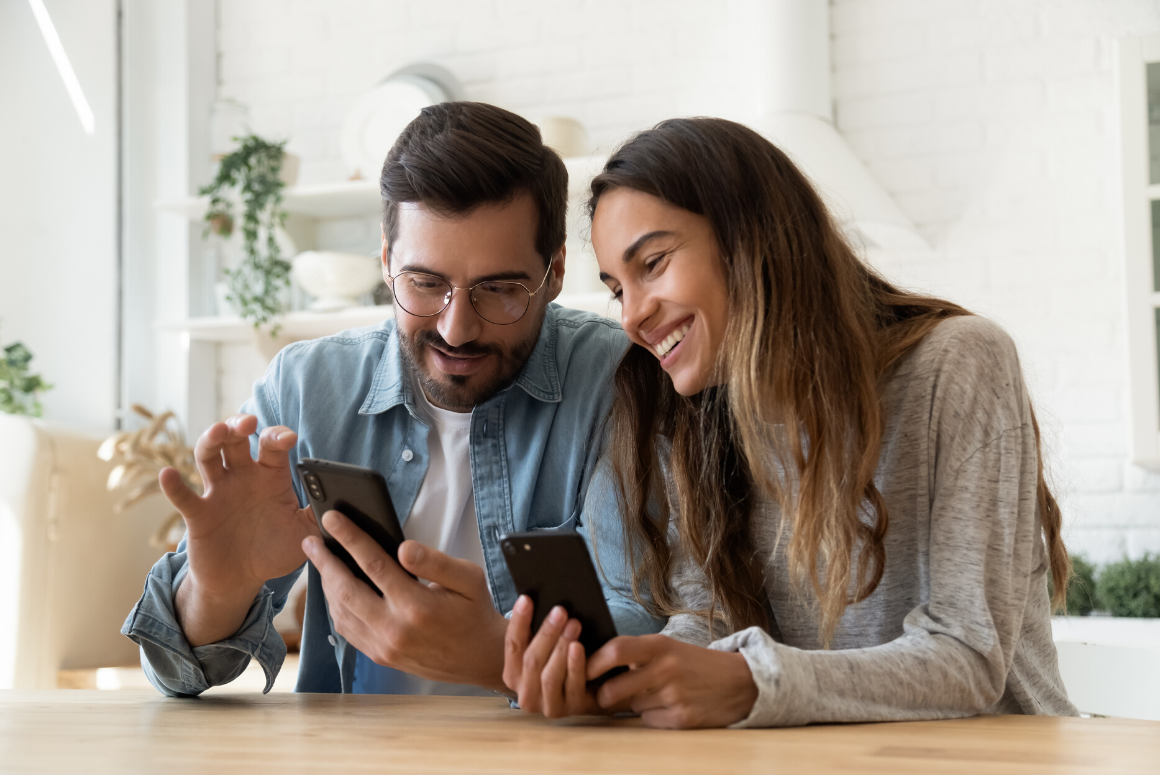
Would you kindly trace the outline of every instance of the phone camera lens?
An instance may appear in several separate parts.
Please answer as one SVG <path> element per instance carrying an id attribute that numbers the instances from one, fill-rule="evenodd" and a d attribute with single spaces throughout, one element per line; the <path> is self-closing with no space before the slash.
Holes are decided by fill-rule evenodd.
<path id="1" fill-rule="evenodd" d="M 513 557 L 516 553 L 516 547 L 509 542 L 505 542 L 503 546 L 504 552 L 508 555 Z"/>
<path id="2" fill-rule="evenodd" d="M 530 544 L 524 543 L 523 547 L 525 551 L 531 551 L 532 548 Z"/>

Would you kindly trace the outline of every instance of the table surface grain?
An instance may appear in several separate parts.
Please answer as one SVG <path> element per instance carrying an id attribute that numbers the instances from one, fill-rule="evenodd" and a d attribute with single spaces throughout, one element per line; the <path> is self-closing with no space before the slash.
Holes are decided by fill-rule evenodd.
<path id="1" fill-rule="evenodd" d="M 151 691 L 0 691 L 0 772 L 233 772 L 524 773 L 708 773 L 733 772 L 888 773 L 1160 773 L 1160 722 L 1102 719 L 996 716 L 944 721 L 822 726 L 765 730 L 658 731 L 643 728 L 638 720 L 584 718 L 553 721 L 510 710 L 502 699 L 310 694 L 219 695 L 193 699 L 166 699 Z"/>

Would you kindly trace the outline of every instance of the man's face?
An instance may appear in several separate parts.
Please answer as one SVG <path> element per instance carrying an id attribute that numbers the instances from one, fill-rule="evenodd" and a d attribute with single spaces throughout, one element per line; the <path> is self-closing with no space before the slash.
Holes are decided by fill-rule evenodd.
<path id="1" fill-rule="evenodd" d="M 564 248 L 557 255 L 543 289 L 533 297 L 523 318 L 509 325 L 497 325 L 481 318 L 471 302 L 468 289 L 484 280 L 516 281 L 535 292 L 546 274 L 545 261 L 534 248 L 538 214 L 533 198 L 523 193 L 504 205 L 482 205 L 465 216 L 443 216 L 418 203 L 399 204 L 397 236 L 394 245 L 388 245 L 384 235 L 382 250 L 384 273 L 397 276 L 403 272 L 420 272 L 436 276 L 457 287 L 446 310 L 432 317 L 413 316 L 395 304 L 396 318 L 403 355 L 418 376 L 427 398 L 443 409 L 465 412 L 484 402 L 512 383 L 536 345 L 547 304 L 560 293 L 564 270 Z"/>

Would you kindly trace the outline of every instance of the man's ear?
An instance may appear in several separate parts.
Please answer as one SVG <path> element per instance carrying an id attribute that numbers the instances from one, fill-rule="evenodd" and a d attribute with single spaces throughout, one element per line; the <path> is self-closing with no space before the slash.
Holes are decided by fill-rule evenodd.
<path id="1" fill-rule="evenodd" d="M 390 271 L 389 262 L 389 244 L 385 232 L 385 225 L 381 224 L 381 252 L 380 256 L 384 274 L 384 282 L 388 282 L 386 278 Z"/>
<path id="2" fill-rule="evenodd" d="M 566 246 L 562 245 L 557 252 L 554 258 L 551 269 L 551 274 L 548 280 L 548 288 L 547 301 L 550 302 L 556 299 L 562 291 L 565 268 Z"/>

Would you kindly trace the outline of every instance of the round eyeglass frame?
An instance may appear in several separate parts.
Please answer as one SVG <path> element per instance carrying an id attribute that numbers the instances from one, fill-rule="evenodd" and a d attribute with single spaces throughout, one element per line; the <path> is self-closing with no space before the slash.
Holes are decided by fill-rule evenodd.
<path id="1" fill-rule="evenodd" d="M 522 320 L 531 304 L 531 299 L 543 290 L 554 263 L 554 255 L 549 261 L 547 269 L 539 287 L 534 291 L 529 290 L 523 283 L 515 281 L 495 280 L 484 280 L 469 287 L 455 286 L 440 276 L 422 272 L 407 271 L 392 275 L 388 272 L 384 274 L 389 278 L 395 302 L 408 314 L 417 317 L 434 317 L 439 315 L 447 309 L 451 302 L 455 291 L 468 291 L 470 303 L 478 316 L 485 321 L 494 325 L 512 325 Z M 504 323 L 495 322 L 484 316 L 476 304 L 474 294 L 475 288 L 488 283 L 502 283 L 521 286 L 528 295 L 528 300 L 524 310 L 517 319 Z M 402 303 L 394 292 L 394 280 L 406 274 L 411 274 L 435 278 L 453 290 L 446 294 L 443 306 L 438 311 L 424 315 L 411 312 Z"/>

